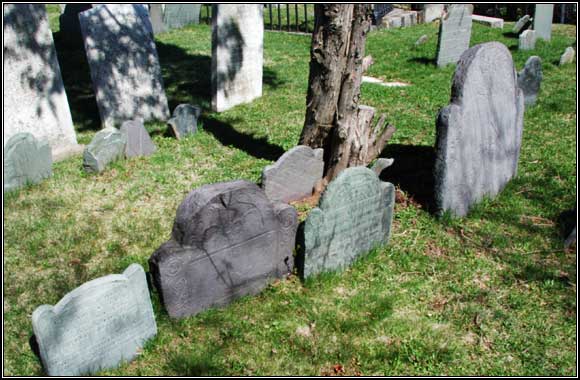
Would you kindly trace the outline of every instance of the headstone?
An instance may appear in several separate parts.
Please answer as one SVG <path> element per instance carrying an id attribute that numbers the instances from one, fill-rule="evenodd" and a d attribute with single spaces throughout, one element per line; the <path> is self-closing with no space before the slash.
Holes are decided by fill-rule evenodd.
<path id="1" fill-rule="evenodd" d="M 201 109 L 198 105 L 193 106 L 188 104 L 180 104 L 174 109 L 173 116 L 168 122 L 168 123 L 174 136 L 178 139 L 180 139 L 197 132 L 197 128 L 198 120 L 201 114 Z"/>
<path id="2" fill-rule="evenodd" d="M 242 103 L 248 103 L 262 95 L 263 49 L 264 26 L 263 21 L 263 4 L 213 4 L 212 9 L 212 73 L 211 77 L 212 91 L 212 110 L 219 112 L 224 111 Z"/>
<path id="3" fill-rule="evenodd" d="M 149 294 L 145 273 L 140 265 L 132 264 L 121 274 L 112 274 L 87 282 L 64 296 L 56 305 L 42 305 L 32 313 L 32 324 L 44 368 L 49 376 L 79 376 L 92 374 L 101 370 L 114 368 L 121 364 L 132 360 L 147 340 L 156 335 L 157 329 Z"/>
<path id="4" fill-rule="evenodd" d="M 154 35 L 168 31 L 167 28 L 163 21 L 163 16 L 164 4 L 149 4 L 149 11 L 150 19 Z"/>
<path id="5" fill-rule="evenodd" d="M 224 305 L 241 296 L 259 293 L 272 279 L 283 277 L 290 273 L 293 267 L 293 253 L 297 224 L 297 212 L 287 204 L 270 202 L 263 191 L 254 183 L 239 180 L 231 182 L 206 185 L 190 192 L 178 208 L 171 239 L 165 243 L 150 257 L 149 262 L 152 278 L 170 317 L 179 318 L 193 315 L 211 307 Z"/>
<path id="6" fill-rule="evenodd" d="M 119 126 L 123 121 L 140 119 L 144 121 L 155 120 L 167 120 L 169 116 L 168 104 L 163 85 L 161 71 L 155 44 L 152 38 L 152 28 L 146 6 L 141 4 L 102 4 L 79 14 L 79 18 L 98 107 L 103 127 Z"/>
<path id="7" fill-rule="evenodd" d="M 522 91 L 517 85 L 516 74 L 511 54 L 505 46 L 498 42 L 490 42 L 473 46 L 463 54 L 457 66 L 453 80 L 451 102 L 439 112 L 437 121 L 436 142 L 436 155 L 434 175 L 435 183 L 435 201 L 439 212 L 449 211 L 456 216 L 465 216 L 471 205 L 481 200 L 484 196 L 492 197 L 499 193 L 511 178 L 516 175 L 523 127 L 524 99 Z"/>
<path id="8" fill-rule="evenodd" d="M 472 15 L 472 20 L 475 22 L 488 26 L 492 28 L 496 28 L 503 29 L 504 23 L 504 19 L 480 15 Z"/>
<path id="9" fill-rule="evenodd" d="M 200 13 L 201 9 L 201 4 L 158 4 L 149 4 L 149 11 L 153 28 L 154 34 L 158 34 L 164 32 L 174 29 L 180 28 L 192 24 L 199 24 Z"/>
<path id="10" fill-rule="evenodd" d="M 381 25 L 382 27 L 391 29 L 394 28 L 400 28 L 405 27 L 412 26 L 417 24 L 417 11 L 406 10 L 395 8 L 390 12 L 386 15 L 382 17 Z"/>
<path id="11" fill-rule="evenodd" d="M 522 32 L 527 26 L 529 26 L 531 19 L 530 15 L 525 15 L 519 19 L 514 26 L 512 30 L 512 32 L 518 34 Z"/>
<path id="12" fill-rule="evenodd" d="M 83 157 L 83 167 L 88 172 L 100 173 L 111 163 L 122 158 L 125 154 L 126 140 L 126 136 L 116 129 L 117 128 L 106 128 L 96 133 L 91 142 L 85 149 Z"/>
<path id="13" fill-rule="evenodd" d="M 3 131 L 4 145 L 13 136 L 20 132 L 29 132 L 39 140 L 47 141 L 51 148 L 54 161 L 79 152 L 82 148 L 78 145 L 67 98 L 63 84 L 52 35 L 44 5 L 40 4 L 4 4 L 3 9 L 4 35 L 3 104 Z"/>
<path id="14" fill-rule="evenodd" d="M 535 105 L 543 76 L 542 71 L 541 59 L 537 56 L 531 56 L 526 62 L 525 66 L 518 74 L 518 78 L 517 80 L 519 88 L 521 88 L 523 92 L 526 106 L 531 106 Z"/>
<path id="15" fill-rule="evenodd" d="M 389 167 L 394 163 L 394 159 L 380 158 L 379 157 L 373 165 L 372 164 L 371 170 L 378 176 L 380 176 L 383 170 Z"/>
<path id="16" fill-rule="evenodd" d="M 426 35 L 422 35 L 415 43 L 414 45 L 417 46 L 421 45 L 427 42 L 428 38 L 428 36 Z"/>
<path id="17" fill-rule="evenodd" d="M 472 18 L 473 4 L 451 4 L 446 6 L 446 11 L 443 16 L 441 22 L 439 32 L 437 52 L 437 66 L 442 67 L 452 63 L 457 63 L 463 52 L 469 48 L 472 24 Z"/>
<path id="18" fill-rule="evenodd" d="M 387 243 L 389 239 L 395 199 L 394 186 L 387 182 L 381 182 L 373 171 L 365 167 L 353 167 L 344 170 L 328 185 L 321 198 L 318 207 L 313 209 L 308 216 L 304 225 L 304 263 L 303 274 L 304 278 L 321 272 L 338 270 L 347 266 L 358 257 L 379 245 Z"/>
<path id="19" fill-rule="evenodd" d="M 570 47 L 567 47 L 565 51 L 562 55 L 560 59 L 559 64 L 560 66 L 565 64 L 573 62 L 575 57 L 575 52 L 574 48 Z"/>
<path id="20" fill-rule="evenodd" d="M 519 39 L 518 48 L 520 50 L 532 50 L 535 48 L 536 38 L 537 40 L 536 33 L 534 30 L 527 30 L 525 31 L 519 35 Z"/>
<path id="21" fill-rule="evenodd" d="M 444 10 L 444 4 L 424 4 L 422 12 L 423 12 L 423 22 L 426 23 L 430 23 L 442 17 Z"/>
<path id="22" fill-rule="evenodd" d="M 324 166 L 323 155 L 323 149 L 313 149 L 307 146 L 299 145 L 284 153 L 273 165 L 269 165 L 264 168 L 262 172 L 262 187 L 270 200 L 274 201 L 289 202 L 298 200 L 312 195 L 312 191 L 316 183 L 322 178 Z"/>
<path id="23" fill-rule="evenodd" d="M 546 41 L 551 41 L 551 34 L 554 4 L 536 4 L 534 17 L 533 28 L 536 31 L 537 37 Z"/>
<path id="24" fill-rule="evenodd" d="M 27 132 L 20 132 L 11 137 L 4 148 L 4 170 L 3 174 L 4 184 L 4 192 L 15 190 L 29 184 L 39 183 L 44 179 L 50 177 L 52 172 L 52 163 L 51 150 L 49 146 L 46 142 L 40 142 L 31 134 Z"/>
<path id="25" fill-rule="evenodd" d="M 131 120 L 123 123 L 120 129 L 120 133 L 124 135 L 126 140 L 125 149 L 125 157 L 129 158 L 139 156 L 148 156 L 152 154 L 156 151 L 156 147 L 150 137 L 142 122 Z"/>

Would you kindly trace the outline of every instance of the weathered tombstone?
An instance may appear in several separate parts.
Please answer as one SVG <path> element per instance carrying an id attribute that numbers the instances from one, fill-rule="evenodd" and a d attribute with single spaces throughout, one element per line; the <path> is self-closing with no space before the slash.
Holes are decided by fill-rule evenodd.
<path id="1" fill-rule="evenodd" d="M 4 192 L 15 190 L 29 184 L 39 183 L 44 179 L 50 177 L 52 172 L 52 163 L 51 150 L 47 142 L 40 142 L 31 134 L 27 132 L 21 132 L 11 136 L 4 149 L 4 173 L 3 177 L 4 181 Z"/>
<path id="2" fill-rule="evenodd" d="M 519 39 L 518 48 L 520 50 L 532 50 L 535 48 L 536 38 L 537 40 L 536 33 L 534 30 L 527 30 L 525 31 L 519 35 Z"/>
<path id="3" fill-rule="evenodd" d="M 428 41 L 428 37 L 427 35 L 423 35 L 415 42 L 414 46 L 418 46 L 423 44 Z"/>
<path id="4" fill-rule="evenodd" d="M 96 133 L 91 142 L 85 149 L 83 156 L 83 167 L 88 172 L 100 173 L 111 163 L 123 157 L 125 153 L 126 139 L 125 135 L 115 128 L 111 127 L 112 128 L 106 128 Z"/>
<path id="5" fill-rule="evenodd" d="M 321 198 L 318 207 L 313 209 L 308 216 L 304 224 L 303 235 L 303 268 L 303 277 L 305 278 L 321 272 L 338 270 L 347 266 L 358 257 L 379 245 L 387 243 L 389 239 L 395 200 L 394 186 L 387 182 L 381 182 L 375 172 L 365 167 L 353 167 L 344 170 L 328 185 Z"/>
<path id="6" fill-rule="evenodd" d="M 87 282 L 64 296 L 56 305 L 42 305 L 32 313 L 32 324 L 44 369 L 51 376 L 74 376 L 89 375 L 101 370 L 114 368 L 126 361 L 131 361 L 138 353 L 146 341 L 156 335 L 157 328 L 150 299 L 144 270 L 139 264 L 132 264 L 121 274 L 113 274 Z"/>
<path id="7" fill-rule="evenodd" d="M 565 64 L 573 62 L 575 57 L 575 52 L 574 48 L 571 47 L 567 47 L 561 57 L 559 63 L 560 66 Z"/>
<path id="8" fill-rule="evenodd" d="M 152 154 L 156 151 L 156 147 L 150 137 L 142 122 L 131 120 L 123 123 L 120 129 L 120 133 L 124 135 L 126 140 L 125 149 L 125 157 L 129 158 L 139 156 L 148 156 Z"/>
<path id="9" fill-rule="evenodd" d="M 443 14 L 444 10 L 444 4 L 424 4 L 422 12 L 423 16 L 422 16 L 424 24 L 425 23 L 429 23 L 441 18 Z"/>
<path id="10" fill-rule="evenodd" d="M 289 202 L 301 199 L 312 195 L 312 191 L 316 183 L 322 178 L 324 166 L 323 155 L 323 149 L 313 149 L 307 146 L 299 145 L 284 153 L 273 165 L 269 165 L 264 168 L 262 172 L 262 187 L 270 200 L 274 201 Z"/>
<path id="11" fill-rule="evenodd" d="M 201 4 L 149 4 L 149 10 L 154 33 L 156 34 L 186 26 L 192 24 L 199 24 L 200 13 L 201 9 Z"/>
<path id="12" fill-rule="evenodd" d="M 528 26 L 530 25 L 531 19 L 530 15 L 525 15 L 519 19 L 514 26 L 512 30 L 512 32 L 518 34 Z"/>
<path id="13" fill-rule="evenodd" d="M 405 10 L 396 8 L 390 12 L 386 15 L 382 17 L 380 26 L 391 29 L 394 28 L 399 28 L 412 26 L 417 24 L 417 18 L 418 11 Z"/>
<path id="14" fill-rule="evenodd" d="M 394 163 L 394 159 L 390 158 L 378 158 L 374 164 L 372 165 L 370 169 L 378 176 L 380 176 L 383 170 L 389 167 Z"/>
<path id="15" fill-rule="evenodd" d="M 534 17 L 533 28 L 536 31 L 537 37 L 546 41 L 551 41 L 551 34 L 554 4 L 536 4 Z"/>
<path id="16" fill-rule="evenodd" d="M 535 105 L 543 76 L 542 71 L 541 59 L 537 56 L 531 56 L 526 62 L 524 68 L 519 72 L 517 81 L 519 86 L 523 92 L 526 106 L 531 106 Z"/>
<path id="17" fill-rule="evenodd" d="M 163 21 L 163 16 L 164 4 L 149 4 L 149 11 L 150 19 L 154 35 L 168 31 L 167 28 Z"/>
<path id="18" fill-rule="evenodd" d="M 79 14 L 79 18 L 101 120 L 104 127 L 111 127 L 128 120 L 140 119 L 144 121 L 155 120 L 167 120 L 169 115 L 168 103 L 163 86 L 161 71 L 155 44 L 152 38 L 152 28 L 146 6 L 141 4 L 102 4 Z"/>
<path id="19" fill-rule="evenodd" d="M 239 104 L 250 102 L 262 95 L 263 47 L 264 26 L 263 21 L 263 4 L 213 4 L 212 9 L 212 72 L 211 76 L 212 92 L 212 110 L 219 112 L 224 111 Z"/>
<path id="20" fill-rule="evenodd" d="M 297 224 L 297 212 L 287 204 L 270 202 L 263 191 L 254 183 L 238 181 L 206 185 L 190 192 L 178 208 L 171 239 L 162 245 L 148 260 L 153 281 L 170 316 L 176 318 L 191 316 L 210 307 L 224 305 L 241 296 L 257 293 L 267 285 L 271 279 L 283 277 L 290 273 L 293 267 L 293 253 Z"/>
<path id="21" fill-rule="evenodd" d="M 187 104 L 180 104 L 174 110 L 172 118 L 168 120 L 168 123 L 174 136 L 178 139 L 180 139 L 197 132 L 197 128 L 198 120 L 201 114 L 201 107 L 196 105 L 194 106 Z"/>
<path id="22" fill-rule="evenodd" d="M 440 111 L 437 119 L 436 144 L 436 155 L 434 175 L 435 183 L 435 201 L 439 212 L 449 211 L 456 216 L 465 216 L 471 205 L 479 201 L 485 196 L 491 197 L 499 193 L 511 178 L 516 175 L 523 127 L 524 99 L 522 91 L 517 85 L 516 74 L 511 54 L 503 44 L 496 42 L 490 42 L 473 46 L 463 54 L 455 71 L 452 87 L 451 103 Z"/>
<path id="23" fill-rule="evenodd" d="M 492 28 L 496 28 L 503 29 L 504 21 L 503 19 L 499 18 L 492 17 L 480 15 L 472 15 L 472 20 L 475 22 L 488 26 Z"/>
<path id="24" fill-rule="evenodd" d="M 63 84 L 59 65 L 44 5 L 40 4 L 7 4 L 3 5 L 4 43 L 3 96 L 4 102 L 3 109 L 4 125 L 3 130 L 4 144 L 14 135 L 20 132 L 29 132 L 41 141 L 47 141 L 51 148 L 54 162 L 83 150 L 77 142 L 67 98 Z"/>
<path id="25" fill-rule="evenodd" d="M 452 63 L 457 63 L 464 51 L 468 49 L 471 35 L 473 4 L 451 4 L 446 6 L 446 11 L 442 17 L 439 32 L 437 51 L 437 66 L 442 67 Z"/>

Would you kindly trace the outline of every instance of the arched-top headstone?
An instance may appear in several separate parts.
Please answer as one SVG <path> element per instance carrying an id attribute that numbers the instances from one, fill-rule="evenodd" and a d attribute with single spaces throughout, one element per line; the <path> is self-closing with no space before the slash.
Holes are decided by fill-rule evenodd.
<path id="1" fill-rule="evenodd" d="M 33 184 L 38 183 L 52 174 L 52 161 L 51 150 L 47 142 L 40 142 L 31 134 L 27 132 L 21 132 L 12 136 L 6 144 L 4 151 L 4 170 L 3 175 L 5 192 L 15 190 L 28 184 Z"/>
<path id="2" fill-rule="evenodd" d="M 435 172 L 435 196 L 438 209 L 442 212 L 448 210 L 458 216 L 466 215 L 471 205 L 479 201 L 485 196 L 491 197 L 499 193 L 510 179 L 516 175 L 523 127 L 524 99 L 522 91 L 517 84 L 517 77 L 511 54 L 505 46 L 498 42 L 489 42 L 472 47 L 463 54 L 455 71 L 452 87 L 451 103 L 440 111 L 437 121 L 437 132 Z"/>
<path id="3" fill-rule="evenodd" d="M 518 74 L 518 86 L 522 89 L 525 99 L 525 106 L 532 106 L 536 103 L 537 95 L 540 89 L 542 79 L 543 79 L 541 59 L 539 56 L 532 56 L 528 58 L 523 69 Z"/>

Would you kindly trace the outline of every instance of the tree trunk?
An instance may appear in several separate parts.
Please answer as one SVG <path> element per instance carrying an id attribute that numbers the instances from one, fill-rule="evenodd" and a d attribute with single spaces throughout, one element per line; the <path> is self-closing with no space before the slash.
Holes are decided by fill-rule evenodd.
<path id="1" fill-rule="evenodd" d="M 366 37 L 371 25 L 371 9 L 369 4 L 315 4 L 315 28 L 312 38 L 309 82 L 305 123 L 300 139 L 301 144 L 324 149 L 325 179 L 329 182 L 347 167 L 366 165 L 378 156 L 394 132 L 394 127 L 390 126 L 384 129 L 385 115 L 381 116 L 378 123 L 373 127 L 374 109 L 370 107 L 359 105 L 360 93 L 363 72 L 372 61 L 370 57 L 364 57 Z"/>

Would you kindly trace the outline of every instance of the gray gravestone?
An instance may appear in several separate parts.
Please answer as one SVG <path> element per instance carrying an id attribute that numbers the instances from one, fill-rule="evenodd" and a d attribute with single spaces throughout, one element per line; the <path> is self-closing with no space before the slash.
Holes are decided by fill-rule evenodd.
<path id="1" fill-rule="evenodd" d="M 156 49 L 152 36 L 152 28 L 146 6 L 139 4 L 106 4 L 97 6 L 79 14 L 79 18 L 97 102 L 103 127 L 111 127 L 128 120 L 167 120 L 169 115 L 168 105 L 162 81 L 162 76 Z"/>
<path id="2" fill-rule="evenodd" d="M 299 145 L 286 152 L 272 165 L 266 166 L 262 172 L 262 187 L 270 200 L 274 201 L 289 202 L 301 199 L 312 195 L 312 191 L 316 183 L 322 178 L 324 166 L 323 155 L 323 149 L 318 149 L 314 150 L 307 146 Z"/>
<path id="3" fill-rule="evenodd" d="M 123 123 L 120 129 L 120 133 L 124 135 L 126 140 L 125 151 L 125 157 L 129 158 L 139 156 L 148 156 L 152 154 L 156 151 L 156 147 L 152 141 L 150 136 L 142 122 L 130 120 Z"/>
<path id="4" fill-rule="evenodd" d="M 531 56 L 526 62 L 525 66 L 518 74 L 518 85 L 523 91 L 526 106 L 531 106 L 535 105 L 543 76 L 542 71 L 541 59 L 537 56 Z"/>
<path id="5" fill-rule="evenodd" d="M 44 179 L 50 177 L 52 172 L 52 163 L 51 150 L 48 144 L 39 142 L 33 135 L 27 132 L 22 132 L 16 134 L 11 137 L 4 148 L 4 173 L 3 177 L 4 183 L 4 192 L 15 190 L 29 184 L 39 183 Z"/>
<path id="6" fill-rule="evenodd" d="M 125 153 L 126 141 L 126 136 L 115 128 L 106 128 L 96 133 L 91 142 L 85 149 L 83 157 L 83 167 L 88 172 L 100 173 L 111 163 L 123 157 Z"/>
<path id="7" fill-rule="evenodd" d="M 472 19 L 473 5 L 469 4 L 451 4 L 446 6 L 446 11 L 442 17 L 440 24 L 437 51 L 437 66 L 442 67 L 448 64 L 453 64 L 457 62 L 465 50 L 469 48 L 472 25 Z"/>
<path id="8" fill-rule="evenodd" d="M 428 40 L 428 36 L 426 35 L 422 35 L 415 43 L 414 45 L 417 46 L 424 44 Z"/>
<path id="9" fill-rule="evenodd" d="M 560 59 L 559 64 L 560 66 L 565 64 L 573 62 L 575 57 L 575 52 L 574 48 L 570 47 L 567 47 L 565 51 L 562 55 Z"/>
<path id="10" fill-rule="evenodd" d="M 532 50 L 535 48 L 536 38 L 537 40 L 536 33 L 534 30 L 527 30 L 520 34 L 519 38 L 518 47 L 519 50 Z"/>
<path id="11" fill-rule="evenodd" d="M 199 24 L 200 13 L 201 9 L 201 4 L 149 4 L 149 10 L 154 33 L 156 34 L 186 26 L 192 24 Z"/>
<path id="12" fill-rule="evenodd" d="M 212 9 L 212 68 L 211 72 L 212 96 L 212 110 L 219 112 L 224 111 L 239 104 L 250 102 L 262 95 L 263 55 L 263 40 L 264 32 L 262 4 L 213 4 Z"/>
<path id="13" fill-rule="evenodd" d="M 380 25 L 384 16 L 393 10 L 394 7 L 393 4 L 387 4 L 389 3 L 383 4 L 379 3 L 373 5 L 373 16 L 375 25 Z"/>
<path id="14" fill-rule="evenodd" d="M 480 15 L 472 15 L 472 20 L 475 22 L 488 26 L 492 28 L 496 28 L 503 29 L 504 21 L 503 19 L 499 18 L 492 17 Z"/>
<path id="15" fill-rule="evenodd" d="M 180 139 L 197 132 L 197 128 L 198 120 L 201 114 L 201 107 L 196 105 L 194 106 L 187 104 L 180 104 L 174 109 L 173 116 L 168 122 L 174 136 L 178 139 Z"/>
<path id="16" fill-rule="evenodd" d="M 380 176 L 383 170 L 384 170 L 389 167 L 394 163 L 394 159 L 390 158 L 378 158 L 374 164 L 372 165 L 370 169 L 378 176 Z"/>
<path id="17" fill-rule="evenodd" d="M 471 205 L 479 201 L 485 196 L 491 197 L 499 193 L 511 178 L 516 175 L 523 127 L 524 99 L 522 91 L 517 84 L 516 74 L 511 54 L 503 44 L 496 42 L 489 42 L 472 47 L 462 55 L 453 77 L 451 104 L 441 110 L 437 118 L 435 176 L 435 201 L 439 212 L 449 211 L 457 216 L 465 216 Z"/>
<path id="18" fill-rule="evenodd" d="M 63 84 L 59 65 L 44 5 L 40 4 L 4 4 L 3 9 L 4 32 L 3 107 L 3 130 L 4 144 L 14 135 L 20 132 L 29 132 L 40 140 L 47 141 L 52 151 L 54 161 L 83 150 L 78 145 L 67 98 Z"/>
<path id="19" fill-rule="evenodd" d="M 429 23 L 441 18 L 443 14 L 444 10 L 444 4 L 424 4 L 422 12 L 423 12 L 423 22 L 425 23 Z"/>
<path id="20" fill-rule="evenodd" d="M 149 13 L 153 31 L 155 35 L 159 34 L 167 31 L 167 27 L 165 25 L 163 21 L 163 16 L 164 4 L 149 4 Z"/>
<path id="21" fill-rule="evenodd" d="M 518 34 L 528 26 L 529 26 L 531 19 L 530 15 L 525 15 L 519 19 L 514 26 L 512 30 L 512 32 Z"/>
<path id="22" fill-rule="evenodd" d="M 387 182 L 381 182 L 373 171 L 365 167 L 353 167 L 344 170 L 329 184 L 322 196 L 318 207 L 313 209 L 308 216 L 304 225 L 304 265 L 303 274 L 305 278 L 321 272 L 337 270 L 347 266 L 362 254 L 367 252 L 376 246 L 387 243 L 389 239 L 395 199 L 394 186 Z"/>
<path id="23" fill-rule="evenodd" d="M 553 14 L 554 4 L 536 4 L 534 17 L 533 28 L 536 31 L 537 37 L 546 41 L 551 41 L 551 34 Z"/>
<path id="24" fill-rule="evenodd" d="M 417 24 L 417 11 L 406 10 L 395 8 L 390 12 L 382 18 L 380 25 L 385 28 L 389 28 L 390 29 L 395 28 L 399 28 L 412 26 Z"/>
<path id="25" fill-rule="evenodd" d="M 149 294 L 144 270 L 139 264 L 132 264 L 121 274 L 113 274 L 87 282 L 66 295 L 55 305 L 42 305 L 35 310 L 32 316 L 32 323 L 35 336 L 39 346 L 40 356 L 45 370 L 49 376 L 78 376 L 92 374 L 100 370 L 114 368 L 126 361 L 131 361 L 138 353 L 146 341 L 156 335 L 157 329 Z"/>
<path id="26" fill-rule="evenodd" d="M 186 317 L 211 307 L 224 305 L 241 296 L 257 293 L 267 285 L 271 279 L 285 276 L 291 272 L 293 267 L 293 253 L 297 224 L 297 212 L 287 204 L 270 202 L 264 193 L 256 184 L 241 180 L 231 182 L 206 185 L 190 192 L 178 208 L 171 239 L 162 245 L 148 260 L 154 283 L 160 293 L 162 301 L 170 316 L 175 318 Z"/>

